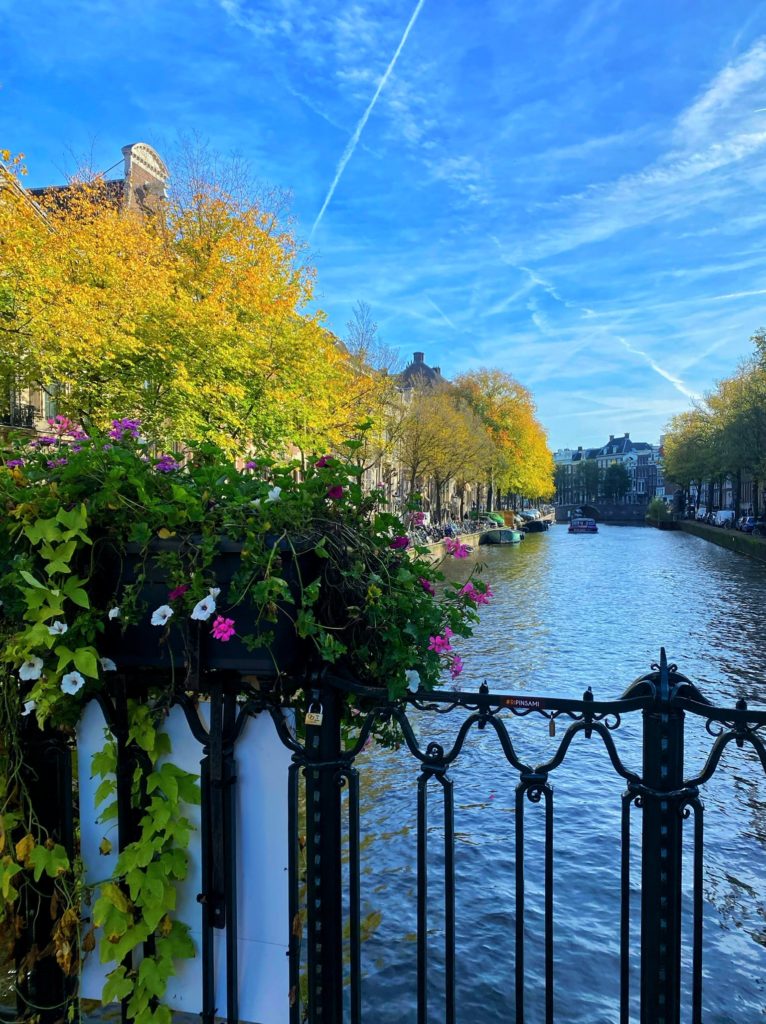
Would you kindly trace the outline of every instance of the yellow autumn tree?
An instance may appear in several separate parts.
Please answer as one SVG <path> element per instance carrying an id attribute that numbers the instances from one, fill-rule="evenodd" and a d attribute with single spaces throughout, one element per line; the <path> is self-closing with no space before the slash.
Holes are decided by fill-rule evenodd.
<path id="1" fill-rule="evenodd" d="M 181 202 L 167 201 L 151 218 L 120 209 L 105 182 L 76 183 L 39 200 L 44 216 L 34 204 L 11 201 L 9 188 L 0 191 L 0 373 L 17 389 L 35 386 L 55 395 L 61 411 L 83 422 L 104 425 L 114 416 L 138 416 L 154 436 L 167 443 L 208 437 L 232 449 L 280 450 L 290 443 L 316 448 L 337 437 L 336 406 L 346 392 L 350 373 L 345 354 L 322 324 L 322 315 L 309 312 L 314 272 L 302 264 L 299 246 L 291 232 L 280 229 L 272 212 L 201 185 Z"/>
<path id="2" fill-rule="evenodd" d="M 554 465 L 544 429 L 537 419 L 535 406 L 531 393 L 510 375 L 498 369 L 481 369 L 460 375 L 454 384 L 465 397 L 482 423 L 492 443 L 492 457 L 488 460 L 486 480 L 491 497 L 489 503 L 491 508 L 493 498 L 502 493 L 537 498 L 550 496 L 554 491 L 553 478 Z"/>

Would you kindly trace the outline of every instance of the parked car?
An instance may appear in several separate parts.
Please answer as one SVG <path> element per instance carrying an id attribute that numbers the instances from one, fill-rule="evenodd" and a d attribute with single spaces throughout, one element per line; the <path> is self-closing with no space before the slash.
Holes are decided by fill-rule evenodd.
<path id="1" fill-rule="evenodd" d="M 718 510 L 714 515 L 713 524 L 719 527 L 732 528 L 735 520 L 735 510 Z"/>
<path id="2" fill-rule="evenodd" d="M 695 517 L 697 521 L 703 522 L 706 520 L 708 512 L 707 507 L 701 506 L 697 509 Z"/>
<path id="3" fill-rule="evenodd" d="M 754 523 L 751 532 L 752 536 L 761 537 L 766 537 L 766 518 L 757 518 Z"/>
<path id="4" fill-rule="evenodd" d="M 741 517 L 738 523 L 738 529 L 746 533 L 751 533 L 756 521 L 755 517 L 751 515 Z"/>

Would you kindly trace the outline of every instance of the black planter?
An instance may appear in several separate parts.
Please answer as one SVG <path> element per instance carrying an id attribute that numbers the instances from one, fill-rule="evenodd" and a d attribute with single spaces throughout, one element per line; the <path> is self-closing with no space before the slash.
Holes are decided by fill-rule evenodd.
<path id="1" fill-rule="evenodd" d="M 277 622 L 258 621 L 256 609 L 245 600 L 233 607 L 228 604 L 229 585 L 241 568 L 242 544 L 222 539 L 210 572 L 221 592 L 216 599 L 216 611 L 205 621 L 192 620 L 183 600 L 169 601 L 169 587 L 165 571 L 154 557 L 164 552 L 181 550 L 178 542 L 156 540 L 150 547 L 145 561 L 138 546 L 129 545 L 124 557 L 106 544 L 97 552 L 98 578 L 95 588 L 104 604 L 121 594 L 125 586 L 136 583 L 142 571 L 145 576 L 139 591 L 140 621 L 126 626 L 120 619 L 108 620 L 101 648 L 103 654 L 113 659 L 119 670 L 143 668 L 178 672 L 182 680 L 190 671 L 231 670 L 264 678 L 296 673 L 306 664 L 311 652 L 310 643 L 296 635 L 293 624 L 297 606 L 285 601 L 277 605 Z M 295 601 L 299 600 L 301 579 L 304 586 L 318 576 L 319 561 L 310 549 L 295 556 L 288 545 L 282 543 L 279 555 L 282 563 L 279 575 L 286 581 Z M 271 644 L 250 651 L 237 635 L 225 642 L 212 637 L 212 626 L 218 615 L 233 619 L 238 635 L 275 634 Z M 170 605 L 174 612 L 166 627 L 151 625 L 151 612 L 163 605 Z"/>

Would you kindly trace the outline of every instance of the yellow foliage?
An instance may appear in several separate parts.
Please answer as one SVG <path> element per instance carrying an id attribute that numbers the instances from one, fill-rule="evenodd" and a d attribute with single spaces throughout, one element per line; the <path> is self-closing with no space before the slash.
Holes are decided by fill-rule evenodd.
<path id="1" fill-rule="evenodd" d="M 269 212 L 233 202 L 214 189 L 198 193 L 188 207 L 169 203 L 151 218 L 119 209 L 105 183 L 76 184 L 43 200 L 47 220 L 30 215 L 30 206 L 10 201 L 0 189 L 0 375 L 17 387 L 39 386 L 56 396 L 60 411 L 86 424 L 106 425 L 113 416 L 140 417 L 148 433 L 167 443 L 206 437 L 234 450 L 250 447 L 273 450 L 310 436 L 315 446 L 337 434 L 336 408 L 347 393 L 351 373 L 334 338 L 322 326 L 322 315 L 306 312 L 313 288 L 313 271 L 301 265 L 299 247 L 290 232 L 278 230 Z"/>

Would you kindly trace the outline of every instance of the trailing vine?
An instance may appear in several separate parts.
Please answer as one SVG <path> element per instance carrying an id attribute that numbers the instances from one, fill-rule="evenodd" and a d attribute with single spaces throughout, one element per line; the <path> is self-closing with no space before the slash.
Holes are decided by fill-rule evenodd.
<path id="1" fill-rule="evenodd" d="M 196 956 L 187 925 L 174 918 L 177 884 L 186 878 L 188 867 L 188 849 L 192 828 L 183 808 L 201 802 L 197 778 L 167 760 L 171 752 L 169 736 L 158 729 L 151 707 L 130 700 L 127 751 L 135 766 L 131 790 L 131 804 L 140 814 L 137 837 L 119 853 L 115 876 L 101 885 L 93 907 L 92 924 L 102 932 L 99 952 L 101 962 L 119 962 L 108 974 L 102 996 L 103 1002 L 126 999 L 128 1015 L 138 1024 L 170 1024 L 171 1010 L 159 1002 L 165 994 L 169 978 L 175 973 L 174 960 Z M 117 744 L 111 736 L 92 760 L 93 774 L 102 780 L 96 792 L 96 804 L 106 804 L 98 819 L 107 826 L 117 820 Z M 138 967 L 127 966 L 123 961 L 140 948 L 144 954 Z"/>

